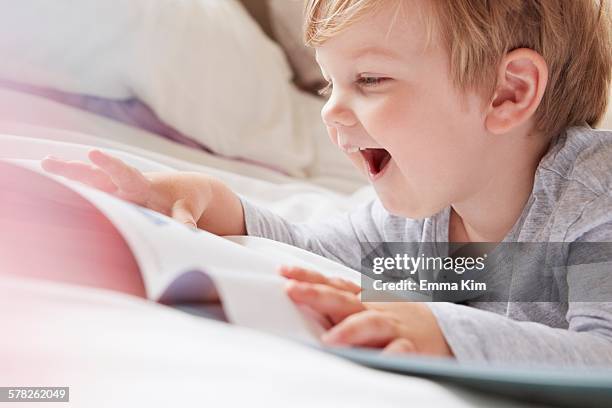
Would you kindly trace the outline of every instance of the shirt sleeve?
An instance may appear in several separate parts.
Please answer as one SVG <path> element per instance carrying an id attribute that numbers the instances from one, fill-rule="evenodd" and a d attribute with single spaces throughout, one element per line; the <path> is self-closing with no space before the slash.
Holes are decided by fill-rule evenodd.
<path id="1" fill-rule="evenodd" d="M 541 323 L 513 320 L 495 313 L 466 306 L 447 303 L 430 303 L 429 307 L 435 315 L 448 343 L 456 358 L 461 361 L 532 363 L 548 364 L 558 366 L 612 366 L 612 338 L 611 333 L 612 303 L 583 303 L 571 303 L 566 316 L 570 325 L 568 329 L 553 328 Z"/>
<path id="2" fill-rule="evenodd" d="M 432 303 L 428 305 L 436 317 L 449 345 L 459 361 L 539 363 L 560 366 L 612 366 L 612 360 L 612 272 L 612 223 L 606 223 L 588 232 L 570 246 L 567 270 L 568 299 L 566 312 L 567 328 L 554 328 L 538 322 L 513 320 L 497 313 L 449 303 Z M 527 306 L 534 310 L 545 305 L 534 303 Z M 582 245 L 585 243 L 594 243 L 597 245 Z"/>
<path id="3" fill-rule="evenodd" d="M 247 235 L 262 237 L 286 243 L 306 250 L 341 263 L 357 271 L 361 270 L 361 261 L 363 252 L 370 250 L 370 243 L 383 241 L 382 234 L 378 226 L 382 224 L 383 211 L 380 204 L 374 200 L 348 213 L 335 216 L 317 222 L 299 223 L 291 222 L 267 209 L 255 205 L 243 197 L 240 197 L 244 212 Z"/>

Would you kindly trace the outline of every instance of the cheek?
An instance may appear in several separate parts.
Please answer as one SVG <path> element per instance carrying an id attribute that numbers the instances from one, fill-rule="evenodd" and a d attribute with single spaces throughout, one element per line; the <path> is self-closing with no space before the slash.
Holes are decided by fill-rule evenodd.
<path id="1" fill-rule="evenodd" d="M 403 93 L 393 93 L 395 94 L 382 97 L 369 103 L 369 106 L 365 107 L 362 117 L 362 123 L 368 134 L 378 143 L 384 147 L 390 146 L 395 144 L 414 126 L 410 117 L 412 110 L 408 96 Z"/>
<path id="2" fill-rule="evenodd" d="M 387 98 L 379 103 L 371 109 L 368 131 L 376 141 L 390 152 L 399 167 L 410 167 L 411 163 L 419 162 L 427 157 L 423 153 L 435 149 L 437 144 L 430 125 L 437 122 L 432 116 L 431 107 L 424 107 L 425 101 L 407 92 L 402 92 Z"/>
<path id="3" fill-rule="evenodd" d="M 478 173 L 478 167 L 486 151 L 486 141 L 481 130 L 482 124 L 477 109 L 479 101 L 461 97 L 448 85 L 441 84 L 428 86 L 424 83 L 421 89 L 413 88 L 408 92 L 390 97 L 371 106 L 369 113 L 368 131 L 377 142 L 390 151 L 398 170 L 390 183 L 397 187 L 403 185 L 400 195 L 410 194 L 412 201 L 419 197 L 417 204 L 422 205 L 425 210 L 438 207 L 467 188 L 464 183 Z"/>

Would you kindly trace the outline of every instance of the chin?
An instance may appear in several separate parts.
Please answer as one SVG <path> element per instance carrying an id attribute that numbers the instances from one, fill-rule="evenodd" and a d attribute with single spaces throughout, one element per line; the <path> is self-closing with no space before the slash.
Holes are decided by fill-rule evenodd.
<path id="1" fill-rule="evenodd" d="M 377 190 L 377 194 L 382 204 L 386 211 L 395 216 L 418 220 L 424 219 L 437 213 L 441 210 L 437 208 L 430 208 L 430 206 L 426 206 L 421 203 L 417 203 L 416 200 L 411 200 L 408 198 L 400 197 L 389 192 L 381 192 Z M 412 205 L 407 202 L 412 201 Z"/>

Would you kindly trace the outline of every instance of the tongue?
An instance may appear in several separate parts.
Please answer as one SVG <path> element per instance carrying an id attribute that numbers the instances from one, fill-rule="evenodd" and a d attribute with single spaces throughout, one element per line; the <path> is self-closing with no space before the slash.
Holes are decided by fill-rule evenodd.
<path id="1" fill-rule="evenodd" d="M 373 175 L 377 174 L 386 166 L 389 161 L 391 157 L 389 153 L 384 149 L 367 149 L 363 152 L 369 166 L 369 170 Z"/>

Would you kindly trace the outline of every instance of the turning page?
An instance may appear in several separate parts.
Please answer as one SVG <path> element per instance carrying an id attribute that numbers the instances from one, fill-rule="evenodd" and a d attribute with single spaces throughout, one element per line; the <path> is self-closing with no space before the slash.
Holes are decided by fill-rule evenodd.
<path id="1" fill-rule="evenodd" d="M 221 300 L 226 316 L 233 323 L 308 342 L 316 342 L 322 328 L 290 301 L 284 290 L 286 279 L 278 274 L 280 265 L 298 265 L 359 283 L 359 273 L 334 262 L 285 244 L 254 237 L 220 237 L 202 230 L 195 230 L 164 215 L 119 199 L 111 195 L 72 181 L 46 173 L 35 163 L 23 163 L 16 163 L 64 184 L 81 195 L 95 206 L 111 221 L 127 242 L 140 268 L 148 298 L 165 303 L 202 302 Z"/>

